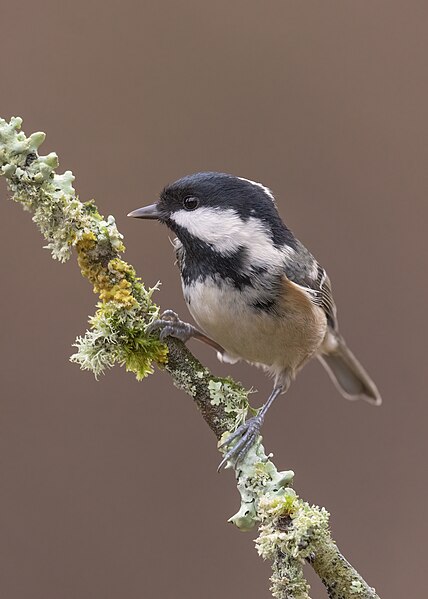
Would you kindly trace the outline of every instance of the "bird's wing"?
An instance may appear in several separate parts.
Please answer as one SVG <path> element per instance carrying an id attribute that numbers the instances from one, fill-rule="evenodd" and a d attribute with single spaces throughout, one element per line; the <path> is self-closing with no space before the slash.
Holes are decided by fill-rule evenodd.
<path id="1" fill-rule="evenodd" d="M 317 292 L 317 296 L 313 303 L 315 303 L 323 308 L 326 314 L 328 322 L 333 329 L 337 330 L 337 311 L 332 294 L 331 282 L 325 270 L 317 263 L 318 269 L 318 275 L 315 284 L 315 288 Z"/>
<path id="2" fill-rule="evenodd" d="M 338 329 L 337 318 L 337 310 L 333 298 L 331 284 L 330 280 L 326 272 L 322 267 L 302 245 L 300 250 L 293 260 L 287 260 L 285 267 L 285 273 L 288 279 L 300 287 L 308 296 L 314 304 L 321 307 L 325 312 L 329 326 L 334 330 Z"/>

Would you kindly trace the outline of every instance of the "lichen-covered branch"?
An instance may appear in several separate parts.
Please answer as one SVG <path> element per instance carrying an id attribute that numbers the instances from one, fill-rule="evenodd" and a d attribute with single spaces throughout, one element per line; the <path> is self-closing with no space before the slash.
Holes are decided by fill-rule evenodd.
<path id="1" fill-rule="evenodd" d="M 12 118 L 10 122 L 0 119 L 0 173 L 6 178 L 14 199 L 31 212 L 54 258 L 65 262 L 75 248 L 81 273 L 90 281 L 99 299 L 95 315 L 91 317 L 89 330 L 75 341 L 77 351 L 70 359 L 97 376 L 116 363 L 123 365 L 140 379 L 151 373 L 154 362 L 170 374 L 175 385 L 190 395 L 219 441 L 236 428 L 245 418 L 249 409 L 248 392 L 231 379 L 214 377 L 179 341 L 171 339 L 162 344 L 157 336 L 147 333 L 147 327 L 159 315 L 159 309 L 152 299 L 153 289 L 146 290 L 133 268 L 120 257 L 125 249 L 113 217 L 103 218 L 92 201 L 83 203 L 78 199 L 72 185 L 74 178 L 70 170 L 59 176 L 55 171 L 59 162 L 55 153 L 40 157 L 38 150 L 45 137 L 44 133 L 35 133 L 28 137 L 20 131 L 21 118 Z M 258 524 L 260 533 L 255 543 L 259 554 L 273 563 L 271 594 L 278 599 L 309 599 L 309 588 L 302 567 L 308 562 L 321 578 L 331 599 L 378 599 L 377 595 L 343 557 L 331 537 L 328 525 L 329 515 L 324 508 L 309 505 L 300 498 L 291 486 L 294 475 L 292 471 L 279 472 L 264 450 L 260 438 L 235 470 L 241 501 L 241 509 L 229 520 L 242 530 L 249 530 Z"/>

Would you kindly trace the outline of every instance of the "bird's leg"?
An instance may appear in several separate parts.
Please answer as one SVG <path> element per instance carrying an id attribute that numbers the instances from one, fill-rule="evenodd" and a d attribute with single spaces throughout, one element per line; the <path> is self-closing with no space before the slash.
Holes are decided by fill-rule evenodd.
<path id="1" fill-rule="evenodd" d="M 236 439 L 240 438 L 224 456 L 218 467 L 218 471 L 230 460 L 234 460 L 237 465 L 244 457 L 256 440 L 258 436 L 266 414 L 268 410 L 278 395 L 287 388 L 282 384 L 275 386 L 266 402 L 262 407 L 257 415 L 251 418 L 237 428 L 219 447 L 220 449 L 229 445 Z"/>
<path id="2" fill-rule="evenodd" d="M 160 330 L 160 340 L 164 340 L 168 336 L 170 336 L 178 339 L 185 343 L 190 339 L 193 338 L 200 340 L 213 348 L 222 355 L 225 351 L 224 348 L 192 325 L 184 322 L 179 319 L 177 314 L 171 310 L 167 310 L 161 314 L 160 318 L 152 322 L 147 328 L 147 332 L 150 333 L 156 330 Z"/>

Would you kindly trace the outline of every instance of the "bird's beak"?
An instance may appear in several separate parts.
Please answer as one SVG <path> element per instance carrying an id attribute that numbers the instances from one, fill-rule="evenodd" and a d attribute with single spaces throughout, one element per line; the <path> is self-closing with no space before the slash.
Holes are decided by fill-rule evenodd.
<path id="1" fill-rule="evenodd" d="M 130 217 L 145 219 L 160 219 L 160 212 L 157 204 L 151 204 L 153 205 L 146 206 L 135 210 L 129 213 L 127 216 Z"/>

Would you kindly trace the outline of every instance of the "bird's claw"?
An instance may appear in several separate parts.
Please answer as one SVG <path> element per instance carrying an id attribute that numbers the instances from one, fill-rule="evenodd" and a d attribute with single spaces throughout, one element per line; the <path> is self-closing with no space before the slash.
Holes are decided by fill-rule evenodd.
<path id="1" fill-rule="evenodd" d="M 264 418 L 260 414 L 251 418 L 237 428 L 235 432 L 228 436 L 226 440 L 222 442 L 218 449 L 229 446 L 235 439 L 238 439 L 231 449 L 227 451 L 218 467 L 218 472 L 230 460 L 235 461 L 235 466 L 241 462 L 256 440 L 259 434 Z"/>
<path id="2" fill-rule="evenodd" d="M 175 312 L 171 310 L 166 310 L 161 314 L 160 318 L 152 322 L 146 329 L 149 334 L 155 331 L 160 331 L 159 337 L 161 341 L 164 341 L 166 337 L 170 336 L 178 339 L 185 343 L 193 336 L 195 330 L 193 326 L 180 320 Z"/>

